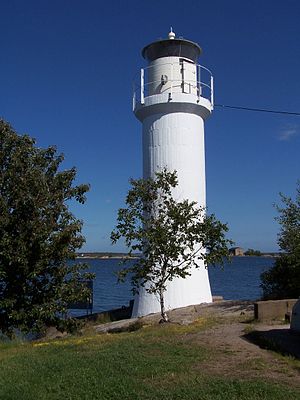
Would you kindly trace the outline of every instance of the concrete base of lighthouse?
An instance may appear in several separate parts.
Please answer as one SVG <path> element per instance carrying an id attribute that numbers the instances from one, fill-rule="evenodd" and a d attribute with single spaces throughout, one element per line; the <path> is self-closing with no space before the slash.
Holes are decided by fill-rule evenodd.
<path id="1" fill-rule="evenodd" d="M 169 310 L 186 306 L 204 303 L 212 303 L 212 296 L 209 283 L 208 272 L 203 263 L 199 268 L 191 268 L 191 276 L 187 276 L 185 279 L 181 278 L 177 278 L 168 283 L 166 292 L 165 293 L 165 306 L 166 310 Z M 139 294 L 135 296 L 132 317 L 132 318 L 144 316 L 153 313 L 160 312 L 160 305 L 158 297 L 153 294 L 149 294 L 146 290 L 146 288 L 141 287 Z"/>

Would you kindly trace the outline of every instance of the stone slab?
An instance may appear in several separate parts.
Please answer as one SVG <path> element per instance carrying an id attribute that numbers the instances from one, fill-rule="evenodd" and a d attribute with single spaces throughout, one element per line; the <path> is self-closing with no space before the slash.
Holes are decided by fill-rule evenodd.
<path id="1" fill-rule="evenodd" d="M 261 322 L 265 321 L 280 320 L 284 320 L 287 313 L 291 313 L 292 309 L 294 305 L 298 299 L 285 299 L 281 300 L 277 300 L 259 301 L 254 303 L 254 318 Z"/>
<path id="2" fill-rule="evenodd" d="M 96 326 L 95 329 L 97 333 L 115 333 L 127 331 L 134 328 L 134 325 L 137 324 L 137 323 L 139 319 L 137 318 L 130 318 L 132 319 L 128 319 L 101 324 Z"/>

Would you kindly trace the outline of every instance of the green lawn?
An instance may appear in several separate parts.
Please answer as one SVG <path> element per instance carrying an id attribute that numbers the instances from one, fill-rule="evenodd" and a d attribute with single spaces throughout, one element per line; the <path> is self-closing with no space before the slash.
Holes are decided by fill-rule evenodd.
<path id="1" fill-rule="evenodd" d="M 295 389 L 277 384 L 271 381 L 245 380 L 212 376 L 205 371 L 205 363 L 217 355 L 212 350 L 208 351 L 193 340 L 186 340 L 187 336 L 204 327 L 199 323 L 186 327 L 171 325 L 144 328 L 136 332 L 108 335 L 91 335 L 31 344 L 25 343 L 0 344 L 0 400 L 78 399 L 125 400 L 146 399 L 214 400 L 279 399 L 300 400 L 300 392 Z"/>

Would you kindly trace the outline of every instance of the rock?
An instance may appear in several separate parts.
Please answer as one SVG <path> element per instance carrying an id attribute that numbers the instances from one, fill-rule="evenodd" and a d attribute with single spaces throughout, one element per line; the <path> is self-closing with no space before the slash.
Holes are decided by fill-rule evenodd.
<path id="1" fill-rule="evenodd" d="M 134 318 L 130 319 L 126 319 L 103 324 L 99 325 L 96 326 L 95 329 L 97 333 L 115 333 L 129 331 L 133 331 L 139 329 L 141 326 L 139 319 L 140 318 Z"/>
<path id="2" fill-rule="evenodd" d="M 53 339 L 62 338 L 66 336 L 67 336 L 67 332 L 62 332 L 58 330 L 56 329 L 58 328 L 51 326 L 53 327 L 49 327 L 46 329 L 45 336 L 46 339 Z"/>

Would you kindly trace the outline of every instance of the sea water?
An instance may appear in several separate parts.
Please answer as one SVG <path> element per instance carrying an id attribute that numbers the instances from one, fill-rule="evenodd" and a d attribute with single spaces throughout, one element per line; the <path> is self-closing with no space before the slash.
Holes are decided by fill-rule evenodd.
<path id="1" fill-rule="evenodd" d="M 256 300 L 260 298 L 262 294 L 260 286 L 260 277 L 261 273 L 271 268 L 274 262 L 274 258 L 268 257 L 248 257 L 233 257 L 230 263 L 226 263 L 223 268 L 216 266 L 215 267 L 209 266 L 208 268 L 212 292 L 213 296 L 222 296 L 227 300 Z M 131 290 L 130 280 L 123 283 L 118 283 L 117 276 L 117 271 L 122 268 L 118 259 L 87 259 L 83 261 L 89 265 L 89 271 L 95 273 L 96 277 L 93 284 L 93 312 L 98 312 L 128 306 L 129 302 L 133 297 Z M 82 311 L 75 312 L 76 315 L 86 313 Z"/>

